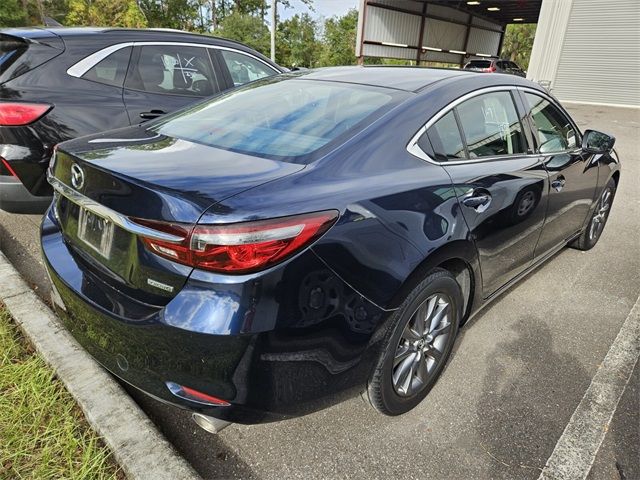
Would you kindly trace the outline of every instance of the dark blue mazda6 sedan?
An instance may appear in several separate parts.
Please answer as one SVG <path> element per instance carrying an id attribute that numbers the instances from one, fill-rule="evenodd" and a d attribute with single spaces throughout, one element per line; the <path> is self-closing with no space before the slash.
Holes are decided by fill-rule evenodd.
<path id="1" fill-rule="evenodd" d="M 582 132 L 558 102 L 537 85 L 517 76 L 422 68 L 344 67 L 284 74 L 259 80 L 151 122 L 59 144 L 47 175 L 56 195 L 42 225 L 42 247 L 58 314 L 79 343 L 116 376 L 156 398 L 226 422 L 254 423 L 305 414 L 363 391 L 377 411 L 393 416 L 409 411 L 427 395 L 445 366 L 460 326 L 496 296 L 566 245 L 588 251 L 599 240 L 610 211 L 621 171 L 611 136 L 592 130 Z"/>

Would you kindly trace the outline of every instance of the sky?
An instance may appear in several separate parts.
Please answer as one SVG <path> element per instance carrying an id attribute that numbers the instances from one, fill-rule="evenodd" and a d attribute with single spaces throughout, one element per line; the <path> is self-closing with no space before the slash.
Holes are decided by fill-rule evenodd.
<path id="1" fill-rule="evenodd" d="M 298 0 L 291 0 L 292 8 L 286 9 L 279 7 L 278 11 L 282 19 L 286 19 L 290 18 L 297 13 L 308 13 L 313 17 L 330 17 L 336 15 L 343 15 L 351 8 L 357 8 L 359 4 L 359 0 L 315 0 L 313 1 L 315 12 L 311 12 L 303 3 Z"/>

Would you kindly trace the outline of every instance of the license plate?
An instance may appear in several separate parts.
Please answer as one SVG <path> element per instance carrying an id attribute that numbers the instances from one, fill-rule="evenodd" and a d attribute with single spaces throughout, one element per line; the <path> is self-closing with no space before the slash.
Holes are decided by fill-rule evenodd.
<path id="1" fill-rule="evenodd" d="M 108 259 L 110 256 L 113 240 L 114 228 L 114 224 L 108 220 L 85 209 L 80 206 L 78 224 L 78 238 L 88 246 L 104 257 Z"/>

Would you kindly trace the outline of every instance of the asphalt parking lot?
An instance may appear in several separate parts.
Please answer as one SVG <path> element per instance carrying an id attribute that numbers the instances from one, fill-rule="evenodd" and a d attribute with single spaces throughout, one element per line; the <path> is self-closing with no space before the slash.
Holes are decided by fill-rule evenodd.
<path id="1" fill-rule="evenodd" d="M 622 177 L 608 225 L 598 245 L 589 252 L 565 249 L 473 319 L 462 331 L 449 366 L 427 399 L 410 413 L 396 419 L 379 416 L 358 397 L 324 411 L 284 422 L 255 426 L 232 425 L 215 437 L 195 427 L 187 413 L 164 406 L 138 393 L 134 397 L 173 444 L 204 478 L 252 478 L 263 479 L 366 478 L 537 479 L 640 294 L 640 111 L 631 109 L 578 106 L 569 109 L 582 128 L 595 128 L 617 136 L 616 148 L 623 163 Z M 640 479 L 640 371 L 637 364 L 589 473 L 591 479 Z M 39 217 L 0 214 L 0 247 L 32 286 L 46 298 L 48 289 L 40 258 L 37 234 Z"/>

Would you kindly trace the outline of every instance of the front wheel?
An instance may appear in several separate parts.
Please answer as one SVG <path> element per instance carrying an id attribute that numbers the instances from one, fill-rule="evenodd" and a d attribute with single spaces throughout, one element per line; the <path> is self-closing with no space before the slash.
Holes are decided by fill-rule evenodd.
<path id="1" fill-rule="evenodd" d="M 616 190 L 616 185 L 614 180 L 610 179 L 600 196 L 597 202 L 591 218 L 586 228 L 584 229 L 579 238 L 574 241 L 570 246 L 577 249 L 586 251 L 594 247 L 598 241 L 605 227 L 612 205 Z"/>
<path id="2" fill-rule="evenodd" d="M 410 410 L 423 400 L 435 383 L 442 371 L 451 352 L 457 333 L 462 311 L 462 292 L 454 277 L 446 270 L 436 270 L 415 287 L 391 319 L 389 329 L 385 337 L 383 349 L 369 382 L 367 390 L 369 401 L 376 410 L 387 415 L 400 415 Z"/>

